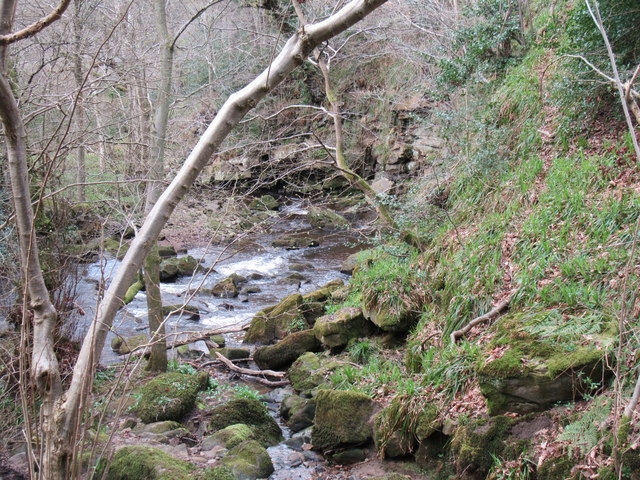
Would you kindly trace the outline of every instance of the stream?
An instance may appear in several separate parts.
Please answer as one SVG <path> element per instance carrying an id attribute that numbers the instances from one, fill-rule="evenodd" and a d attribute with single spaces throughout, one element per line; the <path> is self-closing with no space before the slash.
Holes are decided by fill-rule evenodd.
<path id="1" fill-rule="evenodd" d="M 164 305 L 182 304 L 190 296 L 188 304 L 199 308 L 200 318 L 195 321 L 176 315 L 169 318 L 166 324 L 167 333 L 193 332 L 248 324 L 258 311 L 277 303 L 287 295 L 298 292 L 303 294 L 314 290 L 335 279 L 347 280 L 348 276 L 338 272 L 342 262 L 351 254 L 361 249 L 358 243 L 366 226 L 358 226 L 346 231 L 324 231 L 312 228 L 307 221 L 307 203 L 296 202 L 280 210 L 278 219 L 271 224 L 267 232 L 246 235 L 229 247 L 219 246 L 190 248 L 178 256 L 188 254 L 201 261 L 202 270 L 189 277 L 179 277 L 176 282 L 160 284 Z M 284 396 L 293 392 L 290 387 L 271 390 L 257 387 L 264 394 L 268 408 L 283 430 L 285 441 L 269 450 L 275 469 L 269 480 L 312 479 L 315 473 L 324 469 L 322 456 L 315 452 L 302 450 L 302 444 L 310 442 L 309 433 L 300 432 L 293 436 L 279 417 L 279 405 Z M 85 313 L 73 318 L 74 336 L 79 339 L 84 335 L 95 312 L 97 297 L 97 286 L 101 281 L 107 285 L 121 262 L 113 258 L 106 258 L 99 262 L 82 266 L 81 279 L 77 286 L 77 303 Z M 117 334 L 126 337 L 148 332 L 145 293 L 140 291 L 131 303 L 122 308 L 117 314 L 101 355 L 102 365 L 122 361 L 122 357 L 111 351 L 111 341 Z M 207 293 L 197 292 L 198 287 L 209 288 L 234 273 L 247 277 L 248 282 L 242 285 L 240 295 L 235 298 L 217 298 Z M 271 242 L 284 236 L 307 235 L 319 241 L 319 246 L 294 250 L 273 247 Z M 244 332 L 224 334 L 227 347 L 240 346 Z M 293 273 L 292 266 L 305 278 L 297 282 L 287 281 L 287 277 Z M 358 221 L 364 223 L 368 214 L 357 212 Z M 241 293 L 248 288 L 252 293 Z"/>

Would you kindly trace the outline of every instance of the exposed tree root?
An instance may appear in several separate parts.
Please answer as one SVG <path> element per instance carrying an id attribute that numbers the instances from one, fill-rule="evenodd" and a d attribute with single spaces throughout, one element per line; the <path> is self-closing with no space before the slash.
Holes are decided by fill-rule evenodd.
<path id="1" fill-rule="evenodd" d="M 456 343 L 457 339 L 464 335 L 475 326 L 479 324 L 493 319 L 501 314 L 508 309 L 510 303 L 515 294 L 515 291 L 494 308 L 485 314 L 474 319 L 462 328 L 451 333 L 450 338 L 452 343 Z"/>

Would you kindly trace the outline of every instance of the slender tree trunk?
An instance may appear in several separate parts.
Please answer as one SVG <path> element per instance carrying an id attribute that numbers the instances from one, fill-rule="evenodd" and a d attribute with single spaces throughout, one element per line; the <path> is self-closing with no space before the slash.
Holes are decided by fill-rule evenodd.
<path id="1" fill-rule="evenodd" d="M 66 446 L 55 442 L 55 424 L 54 413 L 56 402 L 62 392 L 59 366 L 54 350 L 54 332 L 57 319 L 57 313 L 50 299 L 39 261 L 39 253 L 34 230 L 34 213 L 32 208 L 28 177 L 26 134 L 21 115 L 8 80 L 7 57 L 8 47 L 0 47 L 0 117 L 3 121 L 9 171 L 22 264 L 22 277 L 26 287 L 25 301 L 29 301 L 29 312 L 33 314 L 32 324 L 33 336 L 32 343 L 31 372 L 41 399 L 40 415 L 45 454 L 41 461 L 40 478 L 56 478 L 67 457 L 63 451 L 60 455 L 52 453 L 60 448 L 64 450 Z M 17 0 L 0 0 L 0 35 L 10 33 Z M 29 322 L 29 314 L 23 318 L 23 322 Z M 31 454 L 31 444 L 27 446 Z"/>
<path id="2" fill-rule="evenodd" d="M 79 145 L 76 152 L 77 158 L 76 167 L 77 171 L 78 195 L 79 202 L 86 202 L 86 189 L 85 184 L 87 180 L 86 173 L 86 157 L 85 134 L 85 113 L 84 96 L 82 91 L 83 81 L 83 73 L 81 52 L 82 24 L 82 20 L 80 16 L 81 0 L 74 0 L 74 16 L 73 20 L 74 36 L 74 78 L 78 89 L 76 113 L 75 119 L 78 130 L 78 139 Z"/>
<path id="3" fill-rule="evenodd" d="M 154 130 L 151 140 L 151 165 L 149 176 L 150 182 L 147 187 L 146 208 L 146 214 L 150 212 L 160 195 L 162 189 L 160 181 L 164 179 L 164 163 L 166 139 L 171 95 L 171 88 L 173 68 L 173 38 L 169 35 L 166 17 L 166 0 L 156 0 L 156 26 L 158 30 L 160 45 L 160 68 L 161 78 L 155 110 L 154 121 Z M 147 293 L 147 304 L 149 327 L 152 344 L 150 356 L 147 368 L 153 371 L 165 371 L 167 367 L 167 353 L 160 287 L 159 268 L 160 259 L 158 253 L 157 245 L 155 241 L 150 252 L 147 256 L 144 263 L 145 285 Z"/>

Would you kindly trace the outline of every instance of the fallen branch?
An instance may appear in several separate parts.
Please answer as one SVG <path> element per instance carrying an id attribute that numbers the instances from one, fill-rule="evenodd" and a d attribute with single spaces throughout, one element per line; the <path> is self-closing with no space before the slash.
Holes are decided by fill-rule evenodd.
<path id="1" fill-rule="evenodd" d="M 451 333 L 450 337 L 451 343 L 455 344 L 458 338 L 462 337 L 464 335 L 475 326 L 481 323 L 491 320 L 499 315 L 508 308 L 511 301 L 515 294 L 515 291 L 494 308 L 485 314 L 474 319 L 462 328 Z"/>
<path id="2" fill-rule="evenodd" d="M 268 376 L 278 378 L 283 378 L 286 376 L 286 372 L 281 372 L 269 370 L 254 370 L 240 367 L 234 364 L 229 360 L 218 352 L 215 353 L 218 359 L 228 368 L 232 371 L 245 375 L 260 377 Z"/>

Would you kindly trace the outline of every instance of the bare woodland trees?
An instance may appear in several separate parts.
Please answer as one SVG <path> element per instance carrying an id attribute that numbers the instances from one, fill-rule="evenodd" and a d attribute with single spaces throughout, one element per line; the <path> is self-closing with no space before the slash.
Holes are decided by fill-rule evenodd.
<path id="1" fill-rule="evenodd" d="M 319 45 L 355 24 L 387 0 L 354 0 L 326 19 L 311 25 L 306 25 L 296 31 L 262 73 L 248 85 L 229 97 L 185 161 L 183 166 L 153 206 L 98 307 L 98 311 L 84 339 L 68 388 L 63 391 L 58 363 L 53 347 L 56 312 L 50 300 L 39 263 L 38 248 L 33 229 L 34 220 L 28 177 L 26 137 L 23 121 L 8 79 L 7 45 L 36 33 L 60 17 L 71 1 L 63 0 L 56 9 L 27 29 L 14 33 L 12 29 L 17 0 L 1 0 L 0 5 L 0 43 L 6 46 L 1 47 L 0 111 L 7 140 L 9 163 L 25 284 L 29 305 L 23 308 L 24 328 L 32 327 L 31 375 L 36 383 L 41 400 L 40 415 L 42 419 L 38 434 L 42 441 L 40 454 L 35 455 L 31 444 L 29 458 L 38 460 L 31 469 L 35 478 L 51 480 L 71 478 L 73 465 L 78 454 L 75 440 L 82 429 L 84 416 L 89 402 L 96 364 L 110 326 L 128 287 L 173 210 L 189 189 L 202 169 L 234 126 L 263 98 L 287 77 Z M 29 322 L 28 311 L 32 312 L 33 320 Z"/>

